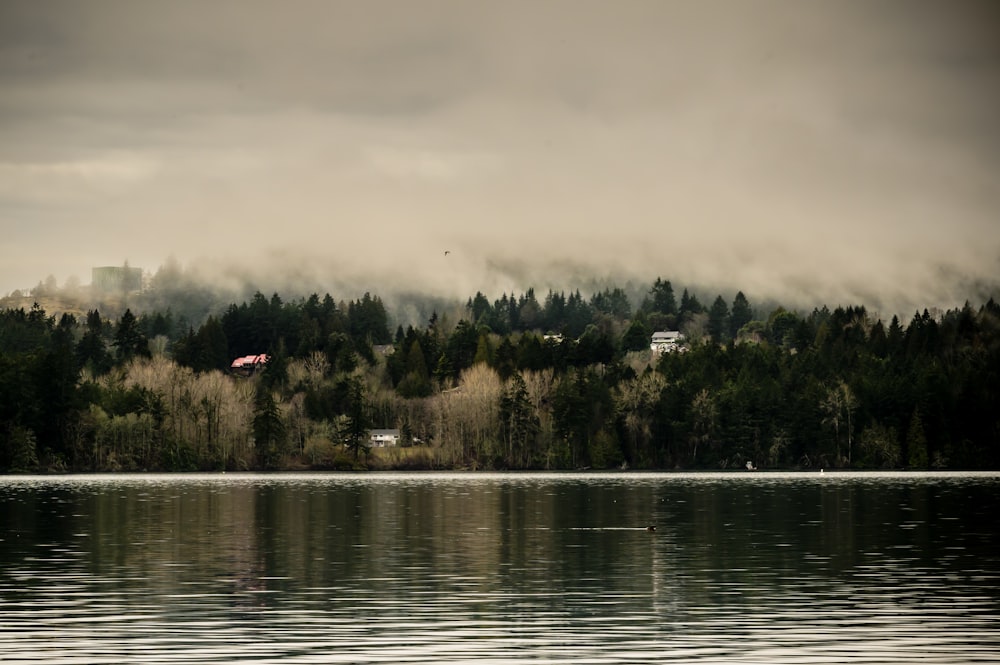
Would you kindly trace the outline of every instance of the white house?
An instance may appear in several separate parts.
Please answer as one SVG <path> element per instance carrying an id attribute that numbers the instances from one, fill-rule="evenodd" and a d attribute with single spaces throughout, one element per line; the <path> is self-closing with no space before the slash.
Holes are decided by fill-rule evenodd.
<path id="1" fill-rule="evenodd" d="M 650 349 L 656 353 L 670 353 L 682 350 L 683 337 L 679 331 L 659 331 L 652 334 Z"/>
<path id="2" fill-rule="evenodd" d="M 372 429 L 369 433 L 369 440 L 371 447 L 378 448 L 390 447 L 398 445 L 400 440 L 400 429 Z"/>

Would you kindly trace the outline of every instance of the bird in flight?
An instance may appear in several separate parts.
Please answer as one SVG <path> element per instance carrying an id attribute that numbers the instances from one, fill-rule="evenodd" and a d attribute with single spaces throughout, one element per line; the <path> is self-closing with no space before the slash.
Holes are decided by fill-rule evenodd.
<path id="1" fill-rule="evenodd" d="M 449 250 L 445 250 L 444 255 L 447 256 L 451 253 L 450 252 Z"/>

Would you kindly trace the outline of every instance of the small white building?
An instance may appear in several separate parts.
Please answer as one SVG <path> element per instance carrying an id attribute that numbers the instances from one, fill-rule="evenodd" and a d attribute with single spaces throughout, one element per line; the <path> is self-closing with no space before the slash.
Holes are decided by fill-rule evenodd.
<path id="1" fill-rule="evenodd" d="M 400 429 L 372 429 L 369 433 L 369 441 L 372 448 L 379 448 L 392 447 L 398 445 L 400 440 Z"/>
<path id="2" fill-rule="evenodd" d="M 682 350 L 683 337 L 679 331 L 661 331 L 653 333 L 650 347 L 653 352 L 658 353 L 669 353 Z"/>

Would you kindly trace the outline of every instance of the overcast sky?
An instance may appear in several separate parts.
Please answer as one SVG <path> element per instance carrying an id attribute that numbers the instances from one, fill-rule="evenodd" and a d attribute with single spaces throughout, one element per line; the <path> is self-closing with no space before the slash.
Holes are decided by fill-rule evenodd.
<path id="1" fill-rule="evenodd" d="M 482 289 L 487 295 L 576 279 L 664 279 L 796 304 L 865 304 L 899 309 L 959 303 L 1000 278 L 1000 2 L 847 1 L 459 2 L 47 2 L 2 0 L 0 9 L 0 295 L 51 276 L 89 283 L 91 266 L 128 263 L 153 271 L 172 257 L 191 270 L 262 271 L 278 286 L 288 277 L 321 283 L 357 276 L 373 291 L 400 285 L 463 297 Z"/>

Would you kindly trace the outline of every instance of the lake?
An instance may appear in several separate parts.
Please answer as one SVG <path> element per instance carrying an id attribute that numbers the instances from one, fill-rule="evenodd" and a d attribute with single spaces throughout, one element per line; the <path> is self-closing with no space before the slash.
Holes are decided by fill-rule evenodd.
<path id="1" fill-rule="evenodd" d="M 0 477 L 0 661 L 33 663 L 518 663 L 825 663 L 1000 662 L 1000 473 L 729 473 L 711 474 L 331 474 Z"/>

